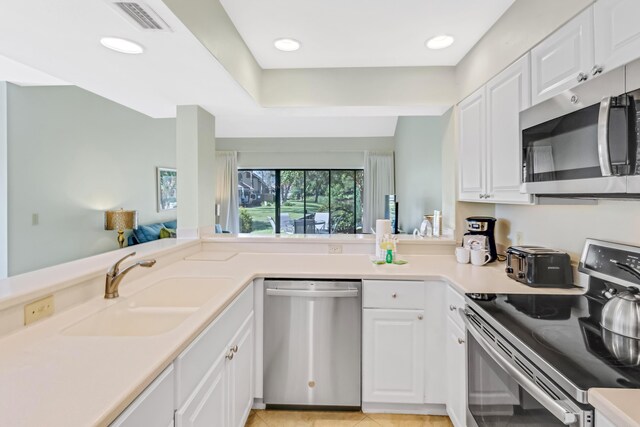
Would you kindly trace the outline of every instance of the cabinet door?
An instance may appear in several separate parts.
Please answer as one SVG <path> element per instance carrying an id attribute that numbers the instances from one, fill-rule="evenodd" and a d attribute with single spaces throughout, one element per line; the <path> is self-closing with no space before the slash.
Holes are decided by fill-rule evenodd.
<path id="1" fill-rule="evenodd" d="M 595 412 L 595 427 L 616 427 L 616 424 L 614 423 L 599 411 L 597 409 Z"/>
<path id="2" fill-rule="evenodd" d="M 640 0 L 599 0 L 594 5 L 595 58 L 595 63 L 602 68 L 604 72 L 625 64 L 640 57 L 640 27 L 637 22 L 640 15 Z"/>
<path id="3" fill-rule="evenodd" d="M 531 203 L 531 195 L 520 193 L 521 175 L 521 135 L 519 121 L 519 113 L 530 106 L 530 63 L 528 53 L 488 83 L 486 87 L 487 101 L 487 193 L 489 201 L 504 203 Z"/>
<path id="4" fill-rule="evenodd" d="M 485 143 L 485 116 L 486 112 L 485 93 L 484 86 L 459 104 L 459 180 L 460 184 L 459 193 L 459 200 L 466 201 L 483 201 L 485 190 L 485 168 L 486 164 Z"/>
<path id="5" fill-rule="evenodd" d="M 447 316 L 446 311 L 448 311 L 443 303 L 446 299 L 447 295 L 447 284 L 440 281 L 425 281 L 425 308 L 424 312 L 425 336 L 425 356 L 424 360 L 425 368 L 425 403 L 430 404 L 446 404 L 447 394 L 446 395 L 447 381 L 446 369 L 443 369 L 447 362 L 446 351 L 442 351 L 446 347 L 447 331 L 443 326 L 443 321 Z"/>
<path id="6" fill-rule="evenodd" d="M 226 426 L 229 402 L 226 373 L 226 368 L 228 363 L 227 352 L 225 351 L 216 358 L 216 360 L 204 377 L 197 389 L 186 401 L 183 406 L 176 411 L 175 418 L 175 423 L 176 427 Z"/>
<path id="7" fill-rule="evenodd" d="M 254 387 L 254 319 L 253 312 L 244 323 L 241 329 L 231 342 L 229 348 L 234 354 L 233 358 L 227 365 L 228 382 L 230 399 L 229 402 L 229 426 L 242 427 L 246 421 L 253 405 Z"/>
<path id="8" fill-rule="evenodd" d="M 173 419 L 175 375 L 173 364 L 167 368 L 144 390 L 110 426 L 111 427 L 165 426 Z"/>
<path id="9" fill-rule="evenodd" d="M 452 422 L 455 427 L 466 427 L 467 397 L 466 372 L 466 352 L 465 333 L 451 319 L 447 319 L 447 372 L 449 379 L 447 383 L 447 412 Z"/>
<path id="10" fill-rule="evenodd" d="M 532 101 L 534 105 L 579 84 L 581 72 L 588 77 L 594 63 L 593 28 L 593 9 L 590 7 L 573 19 L 531 50 L 532 74 Z"/>
<path id="11" fill-rule="evenodd" d="M 363 314 L 363 359 L 362 363 L 363 375 L 363 402 L 402 403 L 424 403 L 424 310 L 404 310 L 364 309 Z"/>

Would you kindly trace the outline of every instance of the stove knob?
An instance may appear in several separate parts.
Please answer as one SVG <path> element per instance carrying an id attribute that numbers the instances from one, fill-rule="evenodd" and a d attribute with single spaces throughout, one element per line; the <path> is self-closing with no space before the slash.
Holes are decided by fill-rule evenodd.
<path id="1" fill-rule="evenodd" d="M 505 272 L 508 274 L 512 274 L 514 271 L 512 267 L 509 266 L 505 268 Z"/>
<path id="2" fill-rule="evenodd" d="M 521 272 L 520 271 L 517 275 L 518 278 L 520 279 L 524 279 L 525 277 L 525 273 Z"/>

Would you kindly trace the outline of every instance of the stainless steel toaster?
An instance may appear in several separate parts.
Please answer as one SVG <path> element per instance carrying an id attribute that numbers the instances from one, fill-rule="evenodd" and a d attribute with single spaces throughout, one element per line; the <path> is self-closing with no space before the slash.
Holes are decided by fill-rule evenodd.
<path id="1" fill-rule="evenodd" d="M 570 256 L 566 253 L 552 249 L 536 246 L 512 246 L 507 249 L 507 265 L 505 270 L 508 276 L 517 281 L 533 287 L 573 287 L 573 277 Z"/>

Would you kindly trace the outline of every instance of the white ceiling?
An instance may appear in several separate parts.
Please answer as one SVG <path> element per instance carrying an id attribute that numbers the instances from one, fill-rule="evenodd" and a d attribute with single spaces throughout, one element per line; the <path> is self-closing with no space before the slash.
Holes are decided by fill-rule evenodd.
<path id="1" fill-rule="evenodd" d="M 109 0 L 21 0 L 3 2 L 0 17 L 0 79 L 28 85 L 50 85 L 73 84 L 150 116 L 158 118 L 175 117 L 176 105 L 200 105 L 216 116 L 218 137 L 271 137 L 390 136 L 394 134 L 398 115 L 438 115 L 444 112 L 436 106 L 358 107 L 262 108 L 237 82 L 171 11 L 159 0 L 145 0 L 172 28 L 172 32 L 146 32 L 135 27 L 117 13 Z M 117 36 L 137 41 L 145 47 L 145 54 L 136 56 L 125 55 L 110 51 L 100 45 L 99 39 L 104 36 Z M 378 14 L 390 12 L 380 9 L 381 0 L 368 0 L 360 18 L 380 23 Z M 418 4 L 413 0 L 403 0 L 401 9 L 406 13 L 405 4 Z M 266 1 L 253 1 L 251 6 L 260 9 Z M 503 6 L 512 3 L 507 0 L 490 0 Z M 353 15 L 353 6 L 349 2 L 345 15 Z M 234 0 L 246 8 L 247 0 Z M 310 7 L 308 0 L 299 0 L 300 4 Z M 350 0 L 355 4 L 364 5 L 363 0 Z M 455 0 L 456 4 L 474 2 Z M 393 19 L 402 19 L 398 11 Z M 284 0 L 277 5 L 290 3 Z"/>
<path id="2" fill-rule="evenodd" d="M 281 68 L 373 67 L 455 65 L 508 8 L 516 0 L 322 0 L 220 0 L 224 8 L 260 65 L 265 69 Z M 424 44 L 426 40 L 440 34 L 450 34 L 457 40 L 450 48 L 439 50 L 428 50 Z M 273 40 L 284 37 L 293 38 L 302 43 L 302 48 L 295 52 L 280 52 L 273 47 Z"/>
<path id="3" fill-rule="evenodd" d="M 268 116 L 264 115 L 251 117 L 239 116 L 230 116 L 218 121 L 216 125 L 216 136 L 221 138 L 242 137 L 250 138 L 273 137 L 318 137 L 318 130 L 322 129 L 322 137 L 366 137 L 393 136 L 395 132 L 397 117 L 306 117 Z"/>
<path id="4" fill-rule="evenodd" d="M 35 69 L 0 55 L 0 81 L 8 81 L 21 86 L 38 86 L 61 85 L 69 85 L 64 81 Z"/>
<path id="5" fill-rule="evenodd" d="M 18 62 L 83 88 L 153 117 L 175 117 L 176 105 L 191 104 L 205 105 L 214 114 L 219 112 L 234 113 L 256 108 L 254 101 L 237 83 L 160 0 L 146 1 L 173 28 L 173 32 L 146 32 L 138 29 L 122 17 L 107 0 L 71 0 L 59 1 L 39 0 L 3 1 L 0 17 L 0 54 Z M 105 49 L 99 42 L 100 37 L 112 35 L 138 41 L 146 50 L 143 55 L 125 55 Z"/>

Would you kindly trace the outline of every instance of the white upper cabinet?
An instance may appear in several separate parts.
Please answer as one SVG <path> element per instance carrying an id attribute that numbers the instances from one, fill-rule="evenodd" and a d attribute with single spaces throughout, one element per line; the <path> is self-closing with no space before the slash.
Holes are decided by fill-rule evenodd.
<path id="1" fill-rule="evenodd" d="M 571 88 L 588 79 L 594 66 L 593 8 L 589 7 L 542 42 L 531 51 L 532 72 L 532 103 L 536 104 L 543 101 Z"/>
<path id="2" fill-rule="evenodd" d="M 530 64 L 529 55 L 525 55 L 488 83 L 486 87 L 487 105 L 487 134 L 486 138 L 487 152 L 487 189 L 485 198 L 492 202 L 519 203 L 531 203 L 531 195 L 520 193 L 522 160 L 520 145 L 521 135 L 519 123 L 519 112 L 530 107 Z"/>
<path id="3" fill-rule="evenodd" d="M 460 103 L 459 108 L 459 152 L 460 178 L 459 201 L 522 204 L 531 203 L 532 199 L 530 195 L 520 193 L 521 175 L 521 162 L 519 112 L 531 106 L 530 83 L 530 61 L 528 53 L 514 63 L 479 90 Z"/>
<path id="4" fill-rule="evenodd" d="M 595 64 L 602 68 L 604 72 L 625 64 L 640 57 L 640 26 L 637 21 L 640 16 L 640 0 L 600 0 L 595 3 L 594 8 L 595 54 Z"/>
<path id="5" fill-rule="evenodd" d="M 485 91 L 484 86 L 459 104 L 459 132 L 460 150 L 459 174 L 460 189 L 459 200 L 478 201 L 484 199 L 486 168 L 485 145 L 485 116 L 486 112 Z"/>

